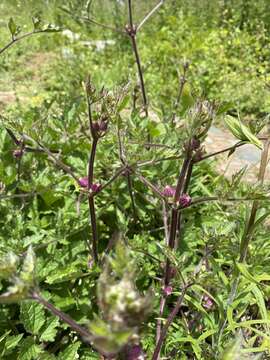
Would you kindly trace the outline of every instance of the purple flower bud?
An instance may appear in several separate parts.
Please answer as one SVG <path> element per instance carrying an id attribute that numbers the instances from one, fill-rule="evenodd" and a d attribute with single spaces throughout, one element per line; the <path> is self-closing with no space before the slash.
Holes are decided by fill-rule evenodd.
<path id="1" fill-rule="evenodd" d="M 143 360 L 145 358 L 141 347 L 140 345 L 132 345 L 127 351 L 127 360 Z"/>
<path id="2" fill-rule="evenodd" d="M 209 310 L 213 307 L 214 303 L 212 299 L 207 295 L 203 295 L 202 304 L 205 309 Z"/>
<path id="3" fill-rule="evenodd" d="M 200 161 L 204 155 L 205 154 L 205 150 L 201 148 L 197 150 L 194 155 L 193 158 L 194 161 Z"/>
<path id="4" fill-rule="evenodd" d="M 88 187 L 88 177 L 81 177 L 83 178 L 79 178 L 78 182 L 81 187 L 86 188 Z"/>
<path id="5" fill-rule="evenodd" d="M 165 287 L 164 287 L 163 291 L 166 296 L 172 295 L 171 294 L 173 290 L 172 286 L 167 286 Z"/>
<path id="6" fill-rule="evenodd" d="M 191 148 L 192 150 L 196 150 L 199 149 L 200 145 L 200 140 L 196 139 L 197 138 L 192 138 L 191 143 Z"/>
<path id="7" fill-rule="evenodd" d="M 100 130 L 100 126 L 98 122 L 93 122 L 92 127 L 95 132 L 98 132 Z"/>
<path id="8" fill-rule="evenodd" d="M 22 149 L 16 149 L 14 150 L 13 151 L 13 157 L 14 157 L 18 159 L 22 157 L 23 156 L 24 150 Z"/>
<path id="9" fill-rule="evenodd" d="M 90 187 L 91 191 L 96 192 L 100 191 L 102 186 L 101 184 L 97 183 L 92 183 Z"/>
<path id="10" fill-rule="evenodd" d="M 107 130 L 108 126 L 108 125 L 107 121 L 102 120 L 99 125 L 99 127 L 100 131 L 106 132 L 105 131 Z"/>
<path id="11" fill-rule="evenodd" d="M 191 203 L 192 199 L 191 198 L 188 194 L 182 194 L 179 199 L 179 203 L 182 208 L 188 207 Z"/>
<path id="12" fill-rule="evenodd" d="M 173 197 L 175 194 L 175 188 L 171 186 L 167 185 L 166 185 L 163 190 L 162 194 L 167 197 Z"/>

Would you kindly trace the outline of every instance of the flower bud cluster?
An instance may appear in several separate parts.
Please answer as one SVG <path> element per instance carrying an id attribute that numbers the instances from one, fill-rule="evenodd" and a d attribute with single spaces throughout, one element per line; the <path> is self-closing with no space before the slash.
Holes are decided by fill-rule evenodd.
<path id="1" fill-rule="evenodd" d="M 14 158 L 18 159 L 22 157 L 24 153 L 24 150 L 20 148 L 21 149 L 17 149 L 13 150 L 13 151 L 12 153 Z"/>
<path id="2" fill-rule="evenodd" d="M 183 208 L 187 207 L 191 204 L 192 200 L 192 198 L 187 194 L 181 194 L 177 200 L 177 201 L 182 209 Z M 167 185 L 166 185 L 163 190 L 162 193 L 165 197 L 171 198 L 175 196 L 175 191 L 176 191 L 175 187 L 174 187 Z"/>
<path id="3" fill-rule="evenodd" d="M 95 136 L 100 137 L 104 136 L 104 134 L 107 130 L 108 126 L 108 122 L 107 119 L 104 118 L 99 121 L 93 122 L 92 127 L 93 133 L 94 131 Z"/>
<path id="4" fill-rule="evenodd" d="M 92 183 L 89 188 L 92 192 L 96 193 L 100 191 L 102 186 L 100 183 Z M 81 177 L 83 178 L 79 178 L 78 182 L 81 187 L 84 188 L 88 188 L 88 177 Z"/>

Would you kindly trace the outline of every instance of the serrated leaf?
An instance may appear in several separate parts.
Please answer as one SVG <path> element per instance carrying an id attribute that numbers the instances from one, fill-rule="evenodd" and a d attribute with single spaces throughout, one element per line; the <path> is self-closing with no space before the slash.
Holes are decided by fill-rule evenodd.
<path id="1" fill-rule="evenodd" d="M 44 324 L 45 322 L 45 312 L 43 306 L 33 301 L 26 301 L 21 304 L 20 315 L 20 319 L 22 322 L 26 330 L 31 333 L 35 335 L 39 334 L 39 331 Z"/>
<path id="2" fill-rule="evenodd" d="M 82 275 L 82 271 L 77 269 L 76 265 L 72 264 L 65 268 L 61 268 L 55 271 L 50 275 L 46 278 L 46 283 L 50 284 L 63 282 L 69 280 L 80 277 Z"/>
<path id="3" fill-rule="evenodd" d="M 40 337 L 40 340 L 43 341 L 54 341 L 55 337 L 57 333 L 57 328 L 59 324 L 59 319 L 55 317 L 52 317 L 47 320 L 47 321 L 45 330 L 42 333 Z"/>
<path id="4" fill-rule="evenodd" d="M 76 343 L 69 345 L 64 351 L 59 354 L 58 359 L 61 360 L 72 360 L 79 359 L 78 349 L 79 349 L 81 344 L 80 342 L 76 342 Z"/>
<path id="5" fill-rule="evenodd" d="M 5 342 L 4 351 L 6 352 L 12 349 L 18 345 L 22 338 L 23 338 L 24 334 L 18 334 L 20 335 L 15 335 L 7 337 L 7 338 Z"/>
<path id="6" fill-rule="evenodd" d="M 41 347 L 36 344 L 35 343 L 33 338 L 31 337 L 27 337 L 23 342 L 20 348 L 20 351 L 18 356 L 18 360 L 37 360 L 37 357 L 42 351 Z"/>

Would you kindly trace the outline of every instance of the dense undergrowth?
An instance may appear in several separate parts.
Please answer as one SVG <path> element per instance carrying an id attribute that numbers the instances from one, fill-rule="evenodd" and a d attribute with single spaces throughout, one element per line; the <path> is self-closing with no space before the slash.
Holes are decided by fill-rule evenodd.
<path id="1" fill-rule="evenodd" d="M 241 5 L 233 1 L 223 8 L 217 1 L 210 10 L 206 1 L 199 10 L 193 2 L 167 1 L 140 30 L 137 40 L 149 108 L 144 105 L 129 34 L 119 34 L 84 21 L 86 1 L 70 2 L 64 5 L 60 2 L 3 1 L 1 5 L 1 48 L 11 40 L 7 25 L 11 16 L 17 24 L 23 25 L 22 34 L 32 29 L 31 17 L 40 12 L 43 21 L 60 27 L 56 32 L 36 34 L 15 44 L 0 55 L 0 95 L 9 94 L 11 99 L 1 102 L 0 223 L 1 282 L 0 333 L 0 357 L 4 359 L 32 360 L 121 358 L 125 359 L 156 358 L 158 334 L 176 309 L 161 346 L 160 359 L 244 359 L 258 353 L 261 359 L 269 359 L 270 244 L 267 217 L 269 211 L 268 184 L 264 179 L 268 142 L 257 133 L 267 128 L 269 105 L 269 25 L 265 16 L 268 1 Z M 241 145 L 248 142 L 262 149 L 261 168 L 257 184 L 242 183 L 243 170 L 228 180 L 216 172 L 214 156 L 207 159 L 202 145 L 212 123 L 224 126 L 224 118 Z M 90 17 L 124 31 L 128 18 L 127 3 L 119 1 L 103 2 L 93 1 Z M 134 22 L 138 23 L 156 2 L 134 2 Z M 100 50 L 93 40 L 114 40 Z M 177 214 L 176 234 L 172 234 L 174 214 Z M 160 314 L 161 299 L 167 303 Z M 97 251 L 92 247 L 97 236 Z M 182 83 L 184 88 L 177 102 Z M 96 158 L 92 163 L 90 153 Z M 65 319 L 67 313 L 73 320 Z"/>

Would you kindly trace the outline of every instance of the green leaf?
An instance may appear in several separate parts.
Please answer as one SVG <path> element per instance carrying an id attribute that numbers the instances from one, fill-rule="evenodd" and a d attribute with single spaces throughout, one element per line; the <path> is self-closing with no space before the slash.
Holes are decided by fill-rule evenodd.
<path id="1" fill-rule="evenodd" d="M 33 338 L 31 337 L 27 337 L 23 342 L 20 348 L 20 351 L 18 356 L 18 360 L 36 360 L 39 358 L 37 357 L 42 351 L 41 347 L 36 344 L 35 343 Z"/>
<path id="2" fill-rule="evenodd" d="M 230 116 L 225 117 L 225 122 L 229 129 L 235 137 L 242 141 L 244 141 L 252 144 L 256 146 L 260 149 L 262 149 L 262 144 L 260 140 L 253 134 L 252 133 L 250 129 L 242 123 L 241 124 L 240 120 Z"/>
<path id="3" fill-rule="evenodd" d="M 127 105 L 129 101 L 130 97 L 130 95 L 128 94 L 124 96 L 119 103 L 117 108 L 117 112 L 121 112 Z"/>
<path id="4" fill-rule="evenodd" d="M 36 14 L 36 15 L 32 17 L 32 21 L 34 28 L 35 31 L 37 31 L 41 29 L 41 18 L 39 14 Z"/>
<path id="5" fill-rule="evenodd" d="M 224 360 L 238 360 L 239 358 L 239 354 L 241 347 L 241 338 L 239 337 L 230 345 L 228 347 L 224 353 L 221 359 Z"/>
<path id="6" fill-rule="evenodd" d="M 59 319 L 55 317 L 52 317 L 47 320 L 47 321 L 45 330 L 41 333 L 40 340 L 43 341 L 54 341 L 55 337 L 57 333 L 57 328 L 59 325 Z"/>
<path id="7" fill-rule="evenodd" d="M 80 342 L 76 342 L 76 343 L 69 345 L 64 351 L 59 354 L 58 359 L 61 360 L 72 360 L 79 359 L 78 349 L 79 349 L 81 344 Z"/>
<path id="8" fill-rule="evenodd" d="M 252 274 L 248 271 L 247 266 L 243 263 L 236 263 L 236 265 L 241 274 L 247 279 L 253 283 L 258 284 L 259 284 L 259 283 Z"/>
<path id="9" fill-rule="evenodd" d="M 24 334 L 18 334 L 20 335 L 16 335 L 10 336 L 8 337 L 5 342 L 5 346 L 4 348 L 5 352 L 10 350 L 14 348 L 18 345 L 22 338 L 23 338 Z"/>
<path id="10" fill-rule="evenodd" d="M 26 301 L 21 304 L 20 315 L 20 319 L 22 322 L 26 330 L 31 333 L 35 335 L 39 334 L 39 331 L 44 324 L 45 322 L 45 312 L 43 306 L 33 301 Z"/>
<path id="11" fill-rule="evenodd" d="M 70 264 L 70 265 L 64 268 L 60 268 L 53 272 L 51 275 L 47 276 L 46 281 L 46 283 L 50 284 L 59 283 L 69 280 L 78 278 L 82 275 L 82 271 L 77 268 L 76 264 Z"/>
<path id="12" fill-rule="evenodd" d="M 252 290 L 252 291 L 256 299 L 257 304 L 259 308 L 261 316 L 262 319 L 267 322 L 268 321 L 268 317 L 267 310 L 265 304 L 264 297 L 262 291 L 254 284 L 253 283 Z"/>
<path id="13" fill-rule="evenodd" d="M 20 28 L 16 25 L 12 17 L 9 19 L 8 26 L 9 30 L 12 36 L 13 39 L 20 31 Z"/>

